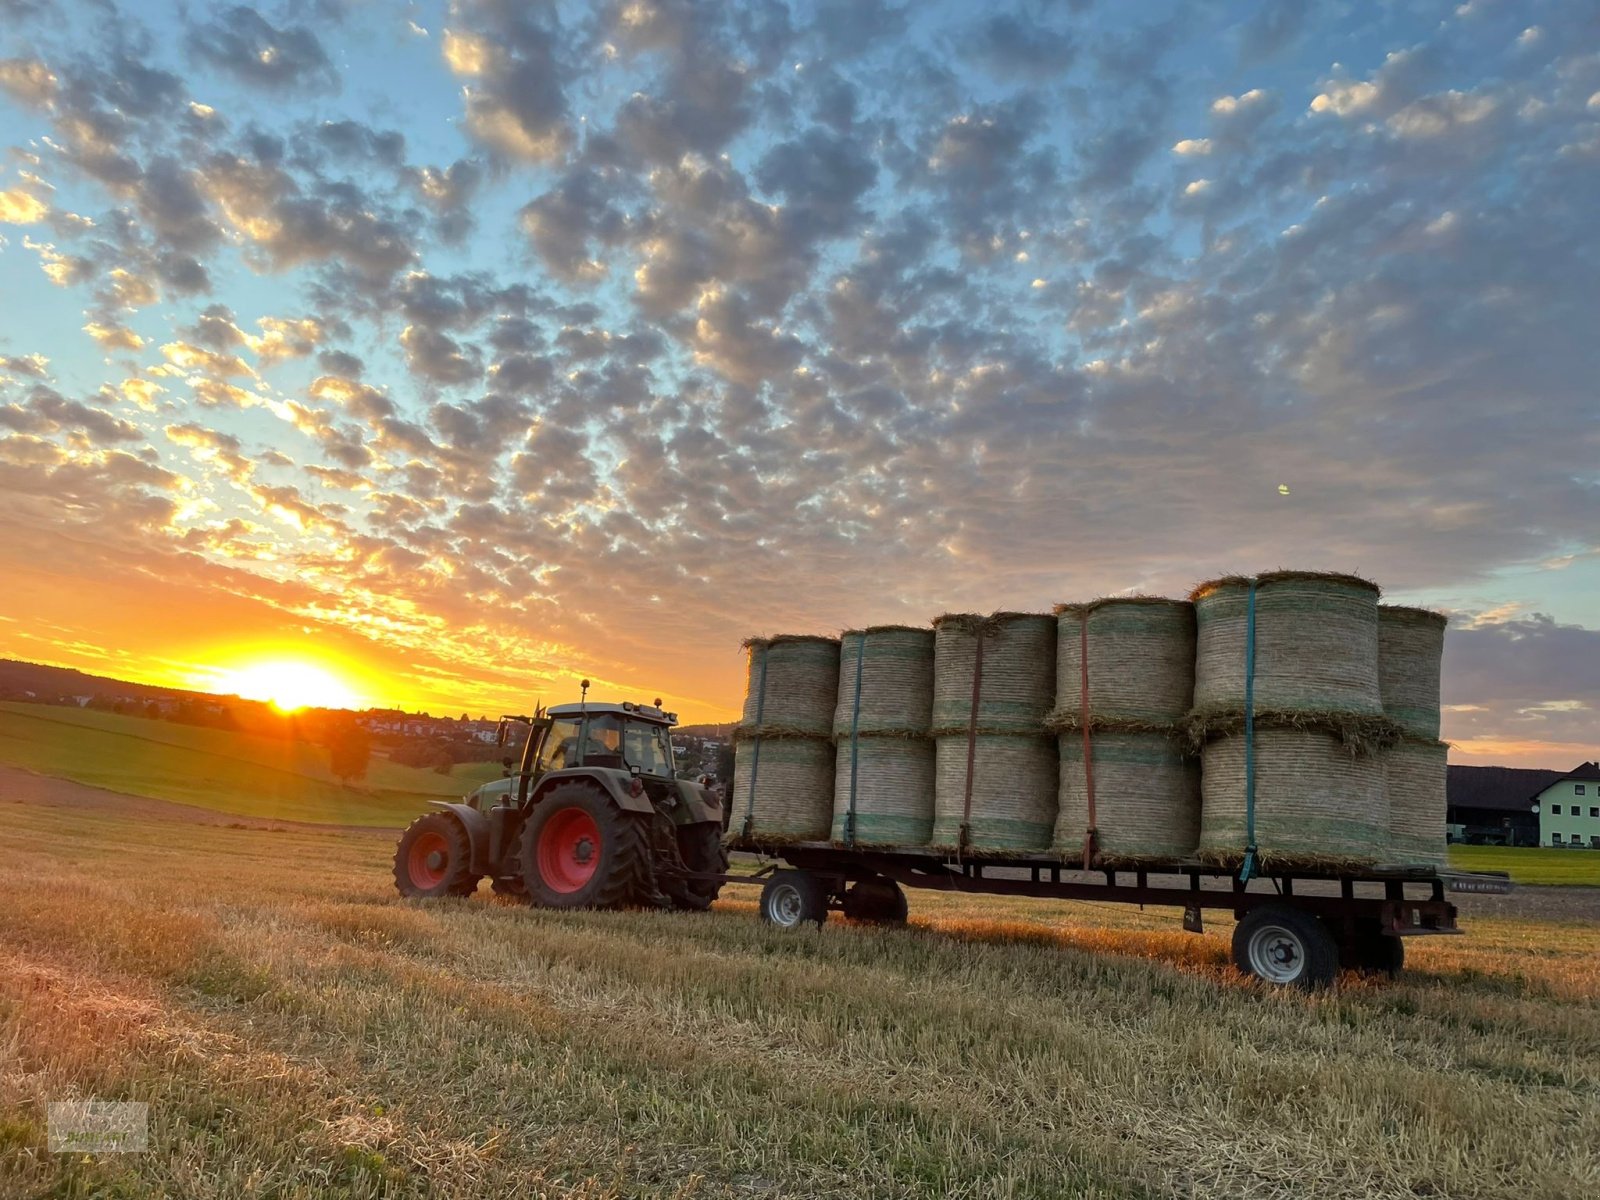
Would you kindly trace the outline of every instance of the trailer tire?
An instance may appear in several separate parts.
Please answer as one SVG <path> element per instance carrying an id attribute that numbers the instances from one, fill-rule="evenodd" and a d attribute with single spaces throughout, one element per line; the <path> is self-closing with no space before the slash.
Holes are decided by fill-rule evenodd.
<path id="1" fill-rule="evenodd" d="M 760 897 L 760 916 L 763 922 L 781 928 L 792 929 L 809 922 L 820 926 L 826 919 L 828 912 L 828 893 L 821 881 L 809 872 L 793 870 L 776 871 L 767 881 Z"/>
<path id="2" fill-rule="evenodd" d="M 908 902 L 905 892 L 898 883 L 889 878 L 861 879 L 847 890 L 842 899 L 842 911 L 848 919 L 864 923 L 897 926 L 906 925 L 908 917 Z"/>
<path id="3" fill-rule="evenodd" d="M 1271 903 L 1249 909 L 1235 927 L 1232 942 L 1232 959 L 1239 970 L 1276 986 L 1290 986 L 1310 991 L 1330 986 L 1336 978 L 1339 966 L 1338 944 L 1325 924 L 1314 915 L 1288 905 Z"/>
<path id="4" fill-rule="evenodd" d="M 1370 920 L 1357 921 L 1353 941 L 1346 954 L 1341 956 L 1341 962 L 1344 967 L 1366 974 L 1394 979 L 1404 967 L 1405 947 L 1403 938 L 1384 934 L 1378 921 Z"/>

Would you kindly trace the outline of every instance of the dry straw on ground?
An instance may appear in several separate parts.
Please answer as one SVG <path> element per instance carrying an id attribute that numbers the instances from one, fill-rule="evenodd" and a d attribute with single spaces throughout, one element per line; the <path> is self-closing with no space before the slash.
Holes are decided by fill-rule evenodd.
<path id="1" fill-rule="evenodd" d="M 834 735 L 849 735 L 854 727 L 862 733 L 905 733 L 927 735 L 932 723 L 935 633 L 931 628 L 890 625 L 848 631 L 842 636 L 838 678 L 838 698 L 833 720 Z M 857 707 L 857 678 L 859 665 L 859 715 Z"/>
<path id="2" fill-rule="evenodd" d="M 1442 866 L 1446 863 L 1445 827 L 1447 812 L 1447 768 L 1448 746 L 1438 741 L 1407 738 L 1384 753 L 1381 760 L 1390 815 L 1391 857 L 1396 863 Z"/>
<path id="3" fill-rule="evenodd" d="M 1193 705 L 1196 627 L 1192 603 L 1152 597 L 1106 598 L 1085 604 L 1057 606 L 1056 704 L 1052 724 L 1058 727 L 1075 726 L 1083 722 L 1083 646 L 1088 641 L 1088 713 L 1090 721 L 1107 720 L 1136 721 L 1154 724 L 1177 722 Z"/>
<path id="4" fill-rule="evenodd" d="M 840 843 L 852 841 L 851 808 L 852 768 L 854 764 L 855 790 L 853 840 L 856 845 L 918 847 L 929 843 L 934 820 L 935 748 L 931 738 L 899 736 L 861 736 L 853 744 L 849 738 L 841 738 L 837 747 L 831 838 Z"/>
<path id="5" fill-rule="evenodd" d="M 1260 708 L 1383 712 L 1378 683 L 1378 587 L 1354 576 L 1300 572 L 1273 572 L 1256 578 L 1255 705 Z M 1249 577 L 1230 576 L 1201 585 L 1193 592 L 1198 626 L 1194 704 L 1199 710 L 1240 709 L 1244 706 Z"/>
<path id="6" fill-rule="evenodd" d="M 999 612 L 986 617 L 973 614 L 947 614 L 936 619 L 933 725 L 935 730 L 967 728 L 973 717 L 973 688 L 980 638 L 983 644 L 982 677 L 977 706 L 977 721 L 985 730 L 1037 734 L 1043 730 L 1043 720 L 1053 705 L 1055 690 L 1055 618 L 1041 614 Z"/>
<path id="7" fill-rule="evenodd" d="M 1313 729 L 1267 728 L 1255 730 L 1255 834 L 1261 862 L 1268 867 L 1355 867 L 1372 865 L 1389 858 L 1389 819 L 1381 758 L 1354 753 L 1337 735 Z M 1202 809 L 1200 857 L 1232 866 L 1241 860 L 1248 845 L 1246 810 L 1246 760 L 1243 736 L 1232 735 L 1208 742 L 1202 754 Z"/>
<path id="8" fill-rule="evenodd" d="M 1095 790 L 1095 841 L 1102 865 L 1135 864 L 1188 857 L 1197 849 L 1200 821 L 1200 774 L 1198 761 L 1188 755 L 1170 733 L 1097 731 L 1090 733 Z M 1089 827 L 1087 778 L 1082 733 L 1070 733 L 1059 738 L 1060 779 L 1059 806 L 1053 848 L 1064 856 L 1075 857 L 1082 852 Z"/>
<path id="9" fill-rule="evenodd" d="M 839 662 L 839 639 L 810 635 L 782 635 L 771 638 L 752 638 L 743 643 L 750 652 L 747 691 L 740 725 L 763 730 L 779 729 L 829 738 L 837 697 Z"/>
<path id="10" fill-rule="evenodd" d="M 1378 611 L 1379 665 L 1380 696 L 1384 713 L 1402 725 L 1414 738 L 1437 739 L 1440 731 L 1440 674 L 1447 617 L 1425 609 L 1380 604 Z"/>
<path id="11" fill-rule="evenodd" d="M 733 786 L 733 809 L 730 829 L 737 836 L 763 842 L 825 840 L 829 833 L 834 775 L 834 747 L 829 741 L 813 737 L 786 738 L 767 736 L 743 738 L 737 742 Z"/>
<path id="12" fill-rule="evenodd" d="M 969 740 L 965 733 L 937 738 L 935 814 L 932 843 L 941 847 L 983 853 L 1043 851 L 1050 847 L 1057 813 L 1057 751 L 1052 737 L 986 732 L 972 739 L 972 787 L 969 817 L 966 802 Z M 964 823 L 968 836 L 961 837 Z"/>

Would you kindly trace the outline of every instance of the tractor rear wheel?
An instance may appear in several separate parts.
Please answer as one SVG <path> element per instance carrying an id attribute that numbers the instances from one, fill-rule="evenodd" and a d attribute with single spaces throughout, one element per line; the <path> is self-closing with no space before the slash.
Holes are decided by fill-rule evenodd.
<path id="1" fill-rule="evenodd" d="M 524 824 L 518 850 L 520 870 L 530 900 L 537 905 L 555 908 L 619 908 L 633 901 L 643 864 L 644 832 L 640 824 L 596 788 L 571 781 L 557 786 L 537 803 Z"/>
<path id="2" fill-rule="evenodd" d="M 476 890 L 480 878 L 470 870 L 470 843 L 465 830 L 457 819 L 445 813 L 435 812 L 419 817 L 406 828 L 399 841 L 394 860 L 393 872 L 396 886 L 401 895 L 411 897 L 466 896 Z"/>
<path id="3" fill-rule="evenodd" d="M 722 831 L 719 823 L 706 822 L 679 826 L 676 831 L 679 853 L 686 869 L 693 873 L 722 875 L 728 871 L 728 853 L 722 842 Z M 722 886 L 721 880 L 707 881 L 683 880 L 671 895 L 674 908 L 687 911 L 707 911 L 719 894 Z"/>

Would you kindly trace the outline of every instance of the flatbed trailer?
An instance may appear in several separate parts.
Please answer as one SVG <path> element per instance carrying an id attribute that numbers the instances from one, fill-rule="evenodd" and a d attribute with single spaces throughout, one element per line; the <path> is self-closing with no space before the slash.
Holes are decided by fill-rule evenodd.
<path id="1" fill-rule="evenodd" d="M 1184 930 L 1203 933 L 1205 909 L 1230 911 L 1237 922 L 1232 941 L 1232 958 L 1239 969 L 1271 984 L 1315 988 L 1330 985 L 1341 968 L 1394 975 L 1404 963 L 1404 937 L 1462 934 L 1448 892 L 1502 893 L 1511 890 L 1507 874 L 1459 873 L 1405 865 L 1356 870 L 1266 869 L 1247 881 L 1237 869 L 1187 859 L 1142 866 L 1083 869 L 1080 863 L 1049 853 L 975 857 L 937 850 L 847 848 L 828 842 L 771 843 L 741 837 L 731 847 L 775 860 L 752 876 L 726 876 L 727 883 L 765 879 L 759 907 L 762 920 L 785 929 L 824 921 L 832 910 L 857 920 L 903 924 L 908 910 L 904 888 L 1180 908 Z"/>

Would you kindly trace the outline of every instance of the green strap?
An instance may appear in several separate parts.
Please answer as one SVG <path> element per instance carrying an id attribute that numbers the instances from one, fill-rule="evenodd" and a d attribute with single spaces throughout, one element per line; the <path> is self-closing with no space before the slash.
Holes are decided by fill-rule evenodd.
<path id="1" fill-rule="evenodd" d="M 853 846 L 855 842 L 857 809 L 857 791 L 859 768 L 858 748 L 859 744 L 859 727 L 866 635 L 863 631 L 859 636 L 858 649 L 858 658 L 855 675 L 850 747 L 851 765 L 849 801 L 845 826 L 845 840 L 847 845 Z"/>
<path id="2" fill-rule="evenodd" d="M 1245 721 L 1244 728 L 1245 750 L 1246 852 L 1239 876 L 1240 883 L 1247 883 L 1258 871 L 1255 817 L 1254 697 L 1254 684 L 1256 649 L 1256 581 L 1252 579 L 1248 587 L 1245 657 Z"/>
<path id="3" fill-rule="evenodd" d="M 755 718 L 756 733 L 753 740 L 751 775 L 747 800 L 747 810 L 743 826 L 742 836 L 749 837 L 752 831 L 753 819 L 753 812 L 759 768 L 762 739 L 759 732 L 762 724 L 769 649 L 763 647 L 761 666 L 758 683 L 757 708 Z"/>

